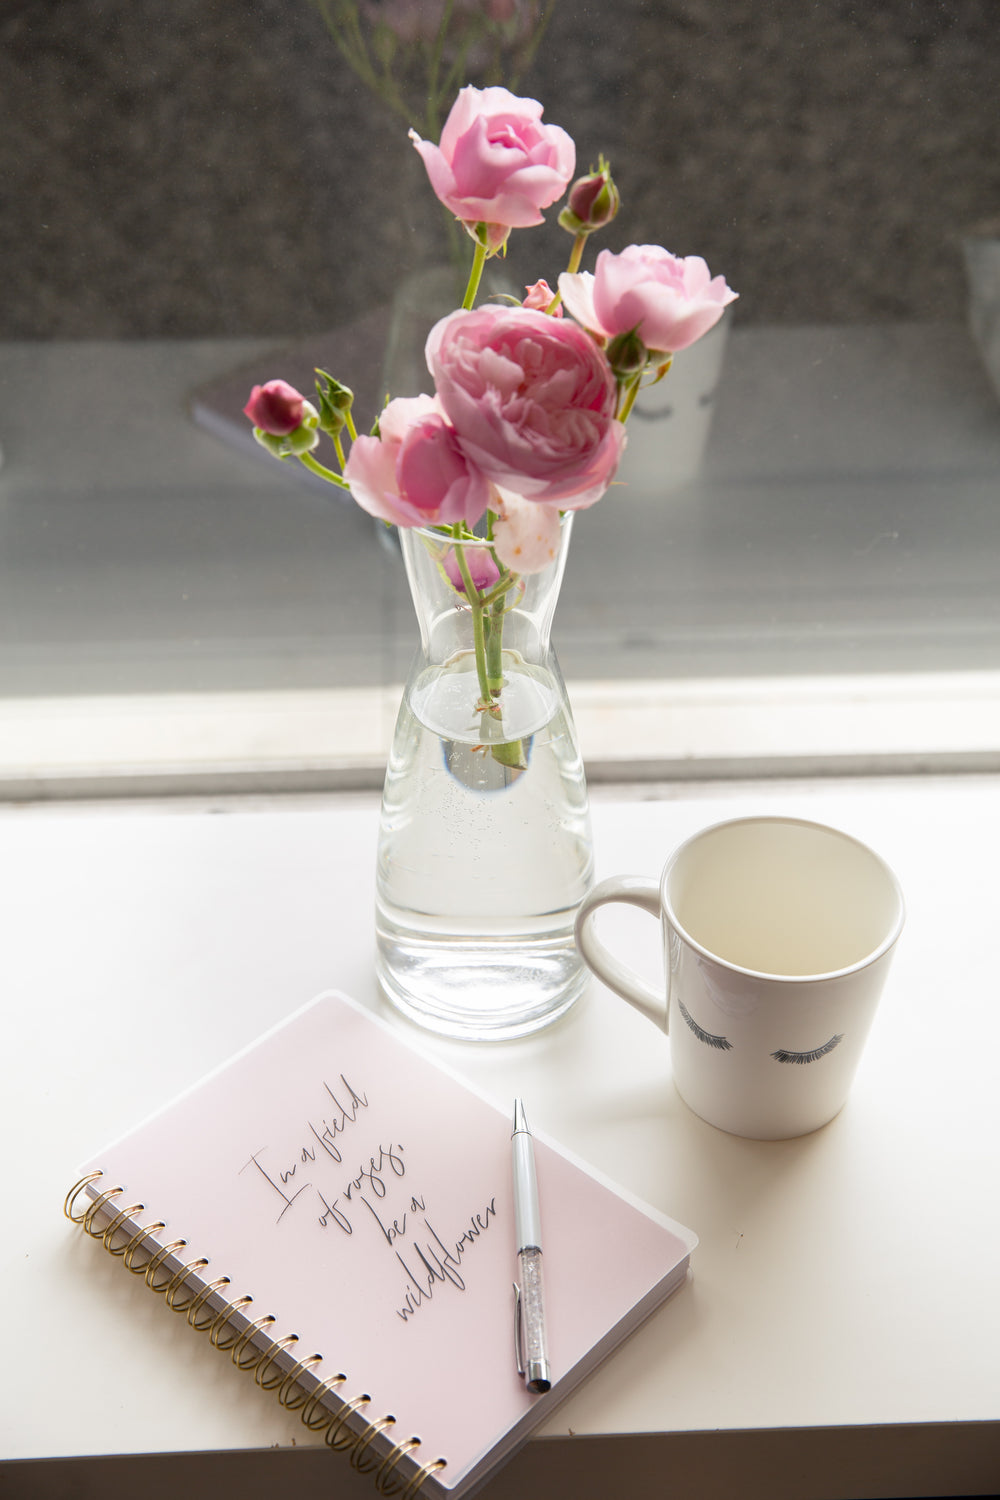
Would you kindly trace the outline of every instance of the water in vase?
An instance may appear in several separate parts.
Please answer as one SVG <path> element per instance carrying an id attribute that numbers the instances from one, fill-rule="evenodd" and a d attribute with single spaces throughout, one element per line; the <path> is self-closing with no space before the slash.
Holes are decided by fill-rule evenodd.
<path id="1" fill-rule="evenodd" d="M 527 666 L 514 652 L 505 652 L 501 718 L 479 711 L 476 669 L 471 653 L 460 653 L 449 663 L 415 672 L 403 696 L 385 780 L 377 864 L 376 920 L 379 980 L 392 1002 L 423 1025 L 456 1036 L 492 1038 L 524 1034 L 551 1021 L 577 999 L 586 978 L 573 938 L 574 912 L 592 881 L 592 844 L 584 767 L 558 667 Z"/>

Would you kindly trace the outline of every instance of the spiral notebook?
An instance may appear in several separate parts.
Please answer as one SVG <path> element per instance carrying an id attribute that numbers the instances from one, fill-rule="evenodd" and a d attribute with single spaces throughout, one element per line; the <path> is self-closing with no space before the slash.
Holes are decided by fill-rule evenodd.
<path id="1" fill-rule="evenodd" d="M 318 998 L 90 1162 L 67 1198 L 65 1211 L 191 1326 L 372 1478 L 382 1495 L 459 1497 L 480 1486 L 576 1384 L 683 1282 L 696 1237 L 691 1232 L 624 1194 L 543 1136 L 534 1142 L 543 1233 L 552 1390 L 538 1397 L 527 1392 L 515 1364 L 513 1282 L 516 1270 L 510 1155 L 511 1116 L 415 1049 L 394 1029 L 343 995 L 331 993 Z"/>

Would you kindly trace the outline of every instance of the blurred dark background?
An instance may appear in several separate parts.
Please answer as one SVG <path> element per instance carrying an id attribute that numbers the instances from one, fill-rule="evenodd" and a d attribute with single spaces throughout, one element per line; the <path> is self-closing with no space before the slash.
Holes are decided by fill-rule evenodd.
<path id="1" fill-rule="evenodd" d="M 0 4 L 0 277 L 0 335 L 6 339 L 148 338 L 298 335 L 333 325 L 390 294 L 398 275 L 447 255 L 446 227 L 402 122 L 351 72 L 312 0 L 7 0 Z M 581 170 L 605 151 L 623 194 L 622 214 L 599 244 L 659 243 L 680 254 L 701 253 L 742 294 L 734 315 L 742 324 L 854 323 L 965 318 L 961 232 L 1000 212 L 1000 6 L 996 0 L 885 0 L 869 5 L 838 0 L 557 0 L 547 32 L 517 91 L 541 98 L 548 119 L 574 135 Z M 509 269 L 518 280 L 558 275 L 569 245 L 555 224 L 516 237 Z"/>

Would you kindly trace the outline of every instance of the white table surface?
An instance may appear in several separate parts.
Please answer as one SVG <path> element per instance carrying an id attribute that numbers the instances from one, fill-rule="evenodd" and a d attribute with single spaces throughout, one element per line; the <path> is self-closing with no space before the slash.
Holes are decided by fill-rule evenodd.
<path id="1" fill-rule="evenodd" d="M 522 1093 L 536 1125 L 700 1235 L 689 1282 L 549 1419 L 537 1438 L 485 1489 L 486 1496 L 607 1494 L 606 1486 L 685 1476 L 684 1497 L 729 1493 L 739 1474 L 741 1497 L 987 1493 L 1000 1478 L 1000 1207 L 998 1203 L 1000 1017 L 995 970 L 1000 777 L 709 784 L 594 795 L 598 874 L 656 871 L 667 851 L 695 828 L 749 811 L 780 811 L 826 820 L 871 842 L 898 872 L 909 918 L 848 1107 L 816 1135 L 778 1144 L 741 1140 L 702 1123 L 671 1088 L 668 1039 L 594 982 L 573 1014 L 532 1040 L 488 1046 L 420 1040 L 502 1102 Z M 62 1217 L 62 1200 L 84 1158 L 317 992 L 333 985 L 380 1009 L 372 968 L 372 889 L 377 799 L 345 797 L 24 806 L 0 809 L 3 1028 L 4 1362 L 0 1449 L 0 1466 L 0 1494 L 87 1497 L 128 1476 L 153 1498 L 217 1479 L 226 1456 L 255 1458 L 242 1492 L 294 1477 L 296 1494 L 371 1494 L 341 1458 L 309 1450 L 314 1437 Z M 624 910 L 602 927 L 652 973 L 658 965 L 656 924 Z M 137 1469 L 108 1455 L 174 1456 Z"/>

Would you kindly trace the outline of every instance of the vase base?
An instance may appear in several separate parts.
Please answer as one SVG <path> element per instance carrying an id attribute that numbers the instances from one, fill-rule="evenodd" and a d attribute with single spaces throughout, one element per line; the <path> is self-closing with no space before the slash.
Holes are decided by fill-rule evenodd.
<path id="1" fill-rule="evenodd" d="M 411 936 L 379 931 L 376 964 L 377 978 L 388 1001 L 407 1018 L 426 1029 L 456 1039 L 490 1041 L 523 1037 L 551 1024 L 567 1012 L 583 992 L 589 976 L 572 939 L 564 934 L 550 941 L 473 942 L 466 940 L 444 943 L 439 939 L 429 942 Z"/>

